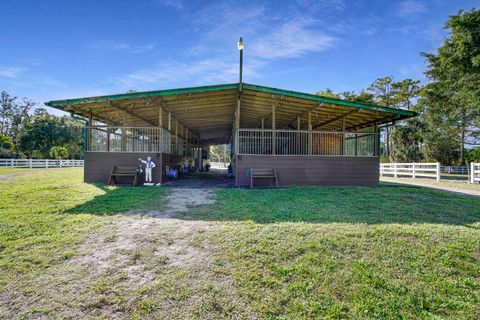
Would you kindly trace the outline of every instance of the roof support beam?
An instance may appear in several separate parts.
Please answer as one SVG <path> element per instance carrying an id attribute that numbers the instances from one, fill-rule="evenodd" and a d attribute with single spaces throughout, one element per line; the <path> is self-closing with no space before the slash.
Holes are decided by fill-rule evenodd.
<path id="1" fill-rule="evenodd" d="M 133 117 L 149 124 L 149 125 L 156 126 L 157 124 L 132 111 L 127 108 L 129 107 L 122 107 L 118 105 L 117 105 L 111 101 L 108 101 L 108 104 L 113 108 L 118 110 L 123 111 L 129 115 Z"/>
<path id="2" fill-rule="evenodd" d="M 357 109 L 350 111 L 334 118 L 326 121 L 319 124 L 315 125 L 315 129 L 316 128 L 329 124 L 338 120 L 343 119 L 342 121 L 344 121 L 346 117 L 354 113 L 356 113 L 360 111 L 360 109 Z"/>

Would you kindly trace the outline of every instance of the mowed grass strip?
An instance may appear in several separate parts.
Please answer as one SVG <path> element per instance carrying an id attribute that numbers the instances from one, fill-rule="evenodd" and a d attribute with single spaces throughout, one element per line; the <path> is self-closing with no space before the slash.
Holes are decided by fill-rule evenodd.
<path id="1" fill-rule="evenodd" d="M 63 168 L 61 169 L 4 169 L 0 171 L 3 178 L 0 184 L 0 284 L 21 274 L 31 275 L 72 256 L 75 245 L 82 241 L 86 235 L 105 220 L 100 217 L 121 213 L 141 207 L 146 207 L 153 204 L 166 190 L 157 188 L 111 187 L 83 183 L 83 168 Z"/>
<path id="2" fill-rule="evenodd" d="M 480 199 L 424 188 L 382 184 L 378 187 L 315 187 L 305 188 L 241 190 L 222 190 L 217 195 L 217 203 L 206 210 L 187 213 L 189 219 L 223 220 L 224 224 L 215 234 L 217 244 L 222 248 L 227 260 L 221 271 L 237 280 L 241 296 L 251 303 L 255 312 L 263 318 L 299 319 L 306 318 L 358 319 L 439 318 L 462 319 L 480 319 Z"/>

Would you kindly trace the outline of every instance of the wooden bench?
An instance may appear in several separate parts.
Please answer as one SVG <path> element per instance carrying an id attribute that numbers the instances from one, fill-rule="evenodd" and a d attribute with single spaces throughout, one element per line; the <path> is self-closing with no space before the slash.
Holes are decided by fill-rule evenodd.
<path id="1" fill-rule="evenodd" d="M 256 168 L 251 168 L 250 184 L 250 188 L 253 188 L 253 182 L 255 178 L 270 178 L 274 179 L 277 189 L 278 187 L 278 180 L 277 176 L 276 169 L 270 169 L 260 168 L 254 169 Z"/>
<path id="2" fill-rule="evenodd" d="M 109 186 L 112 182 L 113 180 L 114 184 L 117 184 L 117 177 L 133 177 L 133 185 L 137 185 L 138 181 L 137 167 L 117 166 L 113 166 L 110 177 L 108 183 Z"/>

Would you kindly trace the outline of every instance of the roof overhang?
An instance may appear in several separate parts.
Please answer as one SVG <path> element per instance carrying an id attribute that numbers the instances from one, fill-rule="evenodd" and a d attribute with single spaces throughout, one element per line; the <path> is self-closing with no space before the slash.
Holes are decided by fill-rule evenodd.
<path id="1" fill-rule="evenodd" d="M 275 106 L 277 129 L 290 128 L 300 120 L 301 127 L 306 128 L 307 115 L 310 111 L 312 125 L 316 130 L 333 131 L 340 131 L 344 122 L 346 130 L 369 127 L 416 116 L 415 112 L 325 97 L 316 95 L 244 83 L 241 91 L 238 83 L 229 84 L 140 92 L 52 101 L 46 102 L 45 105 L 99 121 L 111 125 L 123 125 L 126 116 L 130 125 L 158 126 L 159 122 L 159 108 L 163 109 L 163 122 L 165 127 L 168 113 L 183 126 L 187 128 L 203 141 L 209 143 L 227 143 L 231 137 L 238 98 L 241 102 L 240 128 L 259 128 L 263 122 L 266 128 L 271 128 L 272 106 Z M 175 122 L 172 126 L 172 134 L 176 131 Z"/>

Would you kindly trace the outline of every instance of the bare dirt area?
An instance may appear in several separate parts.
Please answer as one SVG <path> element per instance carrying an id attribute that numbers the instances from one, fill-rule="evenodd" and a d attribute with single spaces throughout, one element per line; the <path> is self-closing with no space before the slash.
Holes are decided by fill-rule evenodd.
<path id="1" fill-rule="evenodd" d="M 235 296 L 234 280 L 226 277 L 222 271 L 226 266 L 226 261 L 209 236 L 209 232 L 218 226 L 217 222 L 175 220 L 175 213 L 193 211 L 199 206 L 215 203 L 214 191 L 207 189 L 172 189 L 170 194 L 165 197 L 163 206 L 157 210 L 128 212 L 124 215 L 107 218 L 101 228 L 90 234 L 74 256 L 66 260 L 64 264 L 34 278 L 23 288 L 10 288 L 14 294 L 8 298 L 12 309 L 1 312 L 9 318 L 87 318 L 130 319 L 134 314 L 140 318 L 184 318 L 194 316 L 200 318 L 220 317 L 225 312 L 231 314 L 238 310 L 239 317 L 250 316 L 249 307 Z"/>

